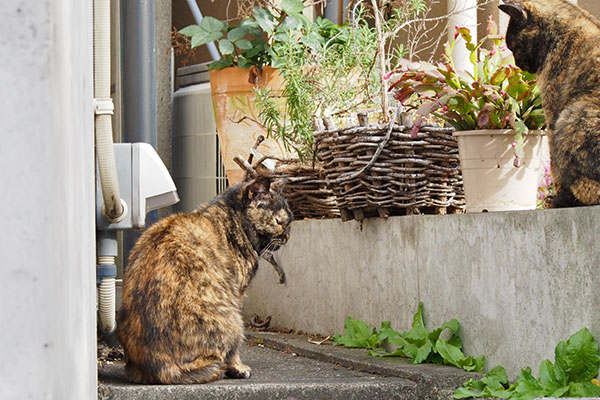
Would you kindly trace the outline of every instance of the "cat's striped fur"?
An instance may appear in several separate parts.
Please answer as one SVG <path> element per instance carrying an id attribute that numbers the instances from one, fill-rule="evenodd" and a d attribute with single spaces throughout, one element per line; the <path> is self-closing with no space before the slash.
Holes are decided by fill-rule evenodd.
<path id="1" fill-rule="evenodd" d="M 259 256 L 265 249 L 278 247 L 287 241 L 292 215 L 285 199 L 271 187 L 268 179 L 261 179 L 232 187 L 209 203 L 190 213 L 174 214 L 157 222 L 144 232 L 133 248 L 123 282 L 123 298 L 118 317 L 118 336 L 124 347 L 128 360 L 126 368 L 128 376 L 132 381 L 142 383 L 183 384 L 210 382 L 224 377 L 250 377 L 250 369 L 240 361 L 239 352 L 244 336 L 241 308 L 245 292 L 257 269 Z"/>
<path id="2" fill-rule="evenodd" d="M 600 21 L 592 15 L 566 0 L 505 0 L 500 8 L 510 16 L 506 37 L 507 45 L 514 54 L 517 65 L 526 71 L 536 72 L 549 132 L 552 172 L 556 187 L 556 195 L 552 202 L 553 207 L 600 204 L 600 44 Z"/>

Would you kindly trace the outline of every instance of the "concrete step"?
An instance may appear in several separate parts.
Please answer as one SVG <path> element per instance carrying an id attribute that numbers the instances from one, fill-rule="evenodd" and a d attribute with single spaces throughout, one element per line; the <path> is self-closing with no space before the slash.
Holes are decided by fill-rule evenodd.
<path id="1" fill-rule="evenodd" d="M 135 385 L 126 381 L 123 362 L 99 367 L 99 400 L 174 399 L 231 400 L 240 399 L 287 399 L 291 400 L 360 399 L 431 399 L 436 400 L 451 399 L 453 390 L 469 378 L 479 376 L 455 368 L 435 365 L 413 365 L 405 359 L 376 359 L 367 355 L 365 349 L 351 349 L 336 347 L 328 343 L 317 345 L 310 343 L 307 336 L 265 333 L 248 333 L 248 344 L 243 348 L 242 360 L 252 368 L 252 377 L 240 380 L 228 379 L 202 385 Z"/>

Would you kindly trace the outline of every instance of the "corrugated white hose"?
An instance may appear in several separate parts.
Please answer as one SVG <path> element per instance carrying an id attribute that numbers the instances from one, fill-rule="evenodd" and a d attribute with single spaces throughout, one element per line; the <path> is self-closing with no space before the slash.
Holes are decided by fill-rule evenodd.
<path id="1" fill-rule="evenodd" d="M 122 203 L 119 187 L 112 136 L 112 116 L 114 107 L 110 94 L 110 0 L 94 0 L 93 20 L 94 26 L 94 94 L 95 118 L 95 133 L 96 151 L 98 159 L 98 168 L 104 204 L 102 213 L 105 218 L 112 222 L 117 222 L 125 217 L 125 210 Z M 115 273 L 111 272 L 108 276 L 102 276 L 98 288 L 98 307 L 101 332 L 111 333 L 116 329 L 115 314 L 115 301 L 116 297 L 115 284 Z M 116 256 L 98 256 L 98 266 L 115 266 Z"/>
<path id="2" fill-rule="evenodd" d="M 124 208 L 121 200 L 112 137 L 112 116 L 114 107 L 110 94 L 110 0 L 94 0 L 94 102 L 96 115 L 95 120 L 95 133 L 96 149 L 98 160 L 98 167 L 104 203 L 103 214 L 106 219 L 115 223 L 124 217 Z"/>
<path id="3" fill-rule="evenodd" d="M 98 306 L 101 332 L 111 333 L 116 329 L 115 314 L 116 306 L 115 308 L 116 290 L 115 277 L 103 277 L 98 288 Z M 98 256 L 98 265 L 114 265 L 117 257 L 111 256 Z"/>

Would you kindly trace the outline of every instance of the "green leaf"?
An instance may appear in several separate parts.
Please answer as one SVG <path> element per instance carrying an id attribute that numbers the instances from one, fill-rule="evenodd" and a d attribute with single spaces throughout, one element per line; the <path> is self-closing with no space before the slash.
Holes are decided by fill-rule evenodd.
<path id="1" fill-rule="evenodd" d="M 372 331 L 365 322 L 349 317 L 345 321 L 345 335 L 334 335 L 334 344 L 349 347 L 368 348 L 373 349 L 377 348 L 377 335 L 375 330 Z"/>
<path id="2" fill-rule="evenodd" d="M 381 328 L 377 336 L 379 341 L 382 342 L 393 343 L 393 341 L 400 337 L 400 333 L 396 331 L 391 328 L 391 323 L 388 321 L 383 321 L 381 324 Z"/>
<path id="3" fill-rule="evenodd" d="M 543 386 L 531 373 L 531 368 L 527 367 L 520 372 L 516 383 L 514 387 L 514 393 L 511 399 L 524 400 L 529 400 L 538 397 L 545 397 L 545 391 Z"/>
<path id="4" fill-rule="evenodd" d="M 433 349 L 432 342 L 428 340 L 427 340 L 425 344 L 417 349 L 417 351 L 415 356 L 412 360 L 413 364 L 419 364 L 425 361 Z"/>
<path id="5" fill-rule="evenodd" d="M 456 32 L 461 35 L 466 42 L 467 43 L 471 43 L 472 41 L 472 37 L 468 28 L 464 27 L 456 27 Z"/>
<path id="6" fill-rule="evenodd" d="M 460 387 L 454 392 L 453 397 L 456 399 L 472 398 L 483 397 L 483 395 L 481 392 L 477 392 L 472 390 L 470 390 L 464 387 Z"/>
<path id="7" fill-rule="evenodd" d="M 235 43 L 236 46 L 242 50 L 248 50 L 252 49 L 253 45 L 252 44 L 249 40 L 245 39 L 241 39 L 236 42 Z"/>
<path id="8" fill-rule="evenodd" d="M 190 37 L 194 36 L 194 35 L 199 33 L 203 30 L 197 25 L 190 25 L 180 30 L 179 31 L 180 34 Z"/>
<path id="9" fill-rule="evenodd" d="M 493 368 L 485 375 L 488 377 L 490 377 L 498 381 L 503 384 L 508 384 L 508 379 L 506 371 L 504 367 L 502 366 L 497 366 Z"/>
<path id="10" fill-rule="evenodd" d="M 548 390 L 549 386 L 546 386 L 546 396 L 551 397 L 562 397 L 569 391 L 570 387 L 568 386 L 558 388 L 555 390 L 549 392 Z"/>
<path id="11" fill-rule="evenodd" d="M 227 37 L 230 41 L 235 42 L 243 38 L 248 33 L 248 29 L 244 27 L 240 26 L 233 29 L 229 31 Z"/>
<path id="12" fill-rule="evenodd" d="M 510 69 L 511 68 L 506 67 L 505 68 L 501 68 L 496 71 L 490 78 L 490 82 L 494 85 L 500 85 L 508 76 Z"/>
<path id="13" fill-rule="evenodd" d="M 247 29 L 249 33 L 253 34 L 252 30 L 260 29 L 260 27 L 256 20 L 252 19 L 253 18 L 249 18 L 244 20 L 240 22 L 240 27 L 243 27 Z"/>
<path id="14" fill-rule="evenodd" d="M 273 33 L 274 25 L 274 18 L 271 12 L 263 8 L 255 7 L 254 10 L 254 17 L 261 29 L 269 35 Z"/>
<path id="15" fill-rule="evenodd" d="M 232 42 L 228 39 L 223 39 L 219 41 L 219 51 L 224 55 L 232 54 L 234 51 L 234 46 Z"/>
<path id="16" fill-rule="evenodd" d="M 194 35 L 191 39 L 191 47 L 194 48 L 219 39 L 223 36 L 222 32 L 211 32 L 201 31 Z"/>
<path id="17" fill-rule="evenodd" d="M 424 339 L 428 337 L 428 333 L 424 325 L 423 318 L 423 303 L 419 301 L 418 309 L 414 316 L 413 315 L 413 320 L 412 329 L 408 332 L 408 336 L 415 339 Z"/>
<path id="18" fill-rule="evenodd" d="M 239 59 L 238 60 L 237 63 L 239 68 L 246 69 L 253 65 L 253 62 L 252 62 L 245 57 L 241 56 L 237 58 Z"/>
<path id="19" fill-rule="evenodd" d="M 253 58 L 259 54 L 263 49 L 259 47 L 253 47 L 243 53 L 243 55 L 247 58 Z"/>
<path id="20" fill-rule="evenodd" d="M 595 398 L 600 397 L 600 387 L 590 382 L 570 382 L 568 394 L 571 397 L 582 397 Z"/>
<path id="21" fill-rule="evenodd" d="M 287 42 L 290 37 L 290 35 L 286 32 L 278 32 L 272 36 L 273 40 L 279 42 Z"/>
<path id="22" fill-rule="evenodd" d="M 568 339 L 566 349 L 566 361 L 569 380 L 573 382 L 589 381 L 598 375 L 600 359 L 598 351 L 598 345 L 590 332 L 587 328 L 583 328 Z"/>
<path id="23" fill-rule="evenodd" d="M 454 335 L 455 334 L 456 334 L 460 326 L 459 322 L 455 319 L 451 319 L 453 320 L 446 322 L 439 328 L 431 332 L 430 332 L 428 336 L 430 340 L 435 341 L 438 339 L 441 334 L 445 329 L 450 329 Z"/>
<path id="24" fill-rule="evenodd" d="M 302 12 L 304 8 L 304 3 L 300 0 L 283 0 L 281 3 L 281 7 L 284 12 L 289 15 L 297 14 Z"/>
<path id="25" fill-rule="evenodd" d="M 545 360 L 540 364 L 539 373 L 540 381 L 544 384 L 546 385 L 553 382 L 556 382 L 556 378 L 554 374 L 554 366 L 551 361 L 547 360 Z"/>
<path id="26" fill-rule="evenodd" d="M 560 341 L 555 348 L 555 356 L 554 371 L 555 380 L 561 384 L 561 386 L 567 386 L 568 384 L 567 368 L 566 355 L 566 342 Z"/>
<path id="27" fill-rule="evenodd" d="M 404 350 L 403 348 L 399 348 L 394 351 L 389 353 L 386 353 L 371 351 L 368 352 L 368 355 L 381 358 L 384 357 L 401 357 L 412 358 L 411 355 L 407 354 Z"/>
<path id="28" fill-rule="evenodd" d="M 465 359 L 463 352 L 458 348 L 449 344 L 448 342 L 443 339 L 438 339 L 435 345 L 435 349 L 443 358 L 446 362 L 457 367 L 461 367 L 459 363 L 460 361 Z"/>
<path id="29" fill-rule="evenodd" d="M 283 32 L 295 30 L 301 27 L 303 25 L 298 17 L 302 15 L 295 16 L 289 15 L 285 17 L 285 18 L 279 26 L 278 25 L 277 31 L 279 32 Z"/>
<path id="30" fill-rule="evenodd" d="M 462 350 L 463 347 L 461 338 L 457 335 L 454 335 L 448 342 L 449 344 L 458 348 Z"/>
<path id="31" fill-rule="evenodd" d="M 213 17 L 207 16 L 206 16 L 202 18 L 200 25 L 202 29 L 208 32 L 220 32 L 226 29 L 228 25 L 224 22 L 217 19 Z"/>
<path id="32" fill-rule="evenodd" d="M 233 66 L 233 57 L 230 55 L 227 56 L 222 58 L 207 65 L 208 69 L 221 69 Z"/>

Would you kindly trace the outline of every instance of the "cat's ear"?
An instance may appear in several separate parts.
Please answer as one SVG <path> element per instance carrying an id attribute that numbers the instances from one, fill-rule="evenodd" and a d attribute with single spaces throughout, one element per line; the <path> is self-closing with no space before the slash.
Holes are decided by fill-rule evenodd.
<path id="1" fill-rule="evenodd" d="M 522 23 L 527 22 L 528 16 L 527 12 L 522 4 L 515 3 L 509 0 L 504 0 L 504 4 L 499 4 L 499 9 L 509 15 L 513 19 L 515 23 Z"/>
<path id="2" fill-rule="evenodd" d="M 289 178 L 283 178 L 275 181 L 271 183 L 271 189 L 275 192 L 280 195 L 283 195 L 283 190 L 284 192 L 285 186 L 289 180 Z"/>
<path id="3" fill-rule="evenodd" d="M 246 196 L 249 201 L 253 202 L 257 202 L 268 201 L 271 197 L 270 192 L 271 182 L 270 178 L 264 177 L 257 178 L 247 185 Z"/>

